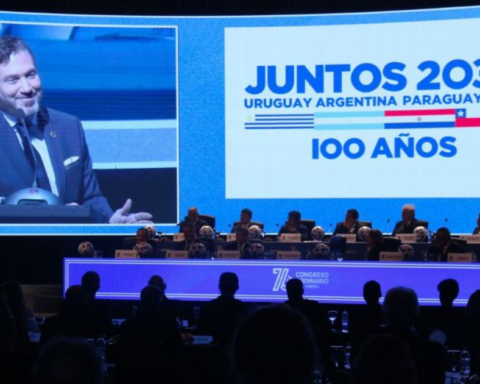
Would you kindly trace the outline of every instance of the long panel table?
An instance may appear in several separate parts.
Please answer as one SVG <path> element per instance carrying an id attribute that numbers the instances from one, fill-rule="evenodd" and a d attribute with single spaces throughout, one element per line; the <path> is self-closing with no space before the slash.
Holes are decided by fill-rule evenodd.
<path id="1" fill-rule="evenodd" d="M 313 250 L 317 242 L 300 242 L 296 243 L 278 242 L 262 242 L 263 245 L 267 254 L 267 258 L 275 258 L 277 251 L 299 251 L 304 259 Z M 364 260 L 367 249 L 367 244 L 363 242 L 357 242 L 355 243 L 347 243 L 344 258 L 345 261 L 360 261 Z M 424 258 L 430 245 L 429 243 L 423 242 L 411 244 L 415 252 L 409 261 L 422 261 Z M 176 248 L 177 243 L 173 241 L 165 241 L 156 243 L 156 255 L 161 258 L 165 258 L 167 250 L 172 250 Z M 480 244 L 467 244 L 466 249 L 468 252 L 472 252 L 480 256 Z M 215 243 L 217 249 L 223 249 L 227 242 L 220 241 Z M 327 246 L 330 243 L 326 242 Z"/>
<path id="2" fill-rule="evenodd" d="M 381 284 L 383 293 L 394 286 L 405 286 L 414 289 L 418 293 L 420 303 L 424 305 L 438 305 L 437 285 L 442 279 L 455 278 L 460 283 L 460 295 L 456 301 L 457 305 L 466 305 L 468 298 L 473 291 L 480 288 L 480 264 L 428 263 L 402 263 L 315 261 L 241 260 L 178 260 L 146 259 L 129 260 L 121 259 L 96 259 L 64 258 L 64 288 L 80 283 L 82 275 L 88 271 L 95 271 L 101 276 L 101 288 L 97 295 L 101 299 L 138 300 L 141 289 L 146 286 L 150 277 L 155 274 L 162 276 L 168 285 L 167 294 L 169 298 L 191 301 L 203 301 L 212 299 L 218 296 L 218 279 L 222 272 L 234 272 L 239 276 L 240 286 L 237 297 L 242 300 L 256 302 L 280 302 L 286 300 L 285 283 L 291 278 L 299 278 L 304 282 L 306 297 L 323 302 L 352 304 L 362 302 L 363 284 L 369 280 L 376 280 Z"/>

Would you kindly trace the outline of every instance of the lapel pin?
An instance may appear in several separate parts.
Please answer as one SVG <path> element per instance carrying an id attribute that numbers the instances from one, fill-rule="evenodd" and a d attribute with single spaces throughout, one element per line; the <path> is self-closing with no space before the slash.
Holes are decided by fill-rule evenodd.
<path id="1" fill-rule="evenodd" d="M 54 139 L 58 136 L 57 135 L 55 131 L 50 131 L 50 135 L 52 139 Z"/>

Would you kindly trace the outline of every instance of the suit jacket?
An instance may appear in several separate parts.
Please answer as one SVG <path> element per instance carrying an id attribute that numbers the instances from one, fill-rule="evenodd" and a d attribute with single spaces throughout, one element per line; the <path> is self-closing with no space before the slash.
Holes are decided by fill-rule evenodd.
<path id="1" fill-rule="evenodd" d="M 289 234 L 289 233 L 293 234 L 300 233 L 302 241 L 308 240 L 309 238 L 308 230 L 304 225 L 300 224 L 298 224 L 294 231 L 290 230 L 287 224 L 286 224 L 281 227 L 279 232 L 278 235 L 279 236 L 282 234 Z"/>
<path id="2" fill-rule="evenodd" d="M 402 221 L 398 221 L 395 226 L 393 231 L 392 234 L 394 236 L 397 234 L 411 234 L 413 233 L 415 228 L 422 225 L 421 221 L 415 218 L 407 225 Z"/>
<path id="3" fill-rule="evenodd" d="M 250 259 L 251 257 L 249 249 L 252 242 L 250 241 L 245 242 L 243 246 L 240 246 L 238 242 L 236 241 L 230 241 L 225 244 L 224 249 L 227 251 L 234 250 L 236 250 L 240 251 L 240 255 L 241 259 Z"/>
<path id="4" fill-rule="evenodd" d="M 72 203 L 91 206 L 95 222 L 108 222 L 113 213 L 106 199 L 101 193 L 96 176 L 92 168 L 92 162 L 86 142 L 84 132 L 80 120 L 74 116 L 48 108 L 41 107 L 38 116 L 38 125 L 44 132 L 44 139 L 48 149 L 55 175 L 59 196 L 65 204 Z M 30 165 L 13 128 L 8 123 L 0 113 L 0 162 L 2 169 L 0 176 L 0 195 L 5 197 L 16 191 L 33 186 L 34 171 Z"/>
<path id="5" fill-rule="evenodd" d="M 436 261 L 442 261 L 446 262 L 447 261 L 447 257 L 449 253 L 465 253 L 466 251 L 464 247 L 454 241 L 450 241 L 450 242 L 446 248 L 441 247 L 436 244 L 432 244 L 428 249 L 427 254 L 430 255 L 435 255 L 436 257 Z"/>
<path id="6" fill-rule="evenodd" d="M 201 219 L 197 219 L 196 223 L 195 224 L 195 230 L 197 235 L 198 235 L 201 228 L 208 225 L 205 221 Z M 184 232 L 183 227 L 184 224 L 188 222 L 187 221 L 186 219 L 179 223 L 180 228 L 179 233 L 183 233 Z"/>
<path id="7" fill-rule="evenodd" d="M 360 226 L 359 222 L 357 221 L 355 224 L 353 232 L 349 232 L 351 231 L 344 225 L 344 222 L 338 222 L 333 233 L 332 236 L 334 236 L 338 234 L 355 234 L 357 233 Z"/>

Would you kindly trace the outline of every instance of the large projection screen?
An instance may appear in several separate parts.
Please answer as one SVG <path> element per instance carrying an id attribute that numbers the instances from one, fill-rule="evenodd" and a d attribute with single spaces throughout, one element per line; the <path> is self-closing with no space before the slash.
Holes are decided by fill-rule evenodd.
<path id="1" fill-rule="evenodd" d="M 129 197 L 133 202 L 132 211 L 150 212 L 158 229 L 173 233 L 190 206 L 198 207 L 200 213 L 216 216 L 216 230 L 228 231 L 243 207 L 253 209 L 255 221 L 263 222 L 267 232 L 276 231 L 291 210 L 299 210 L 305 219 L 313 219 L 329 232 L 350 207 L 360 211 L 360 220 L 372 221 L 373 227 L 390 233 L 405 203 L 415 204 L 417 217 L 429 221 L 431 230 L 446 225 L 453 233 L 471 233 L 479 212 L 480 185 L 476 172 L 480 157 L 480 52 L 466 37 L 480 32 L 480 7 L 434 10 L 356 14 L 257 17 L 125 17 L 0 13 L 0 34 L 21 37 L 34 52 L 43 90 L 42 105 L 74 116 L 81 120 L 95 175 L 103 195 L 113 211 L 121 207 Z M 139 224 L 56 224 L 58 225 L 0 224 L 0 234 L 32 233 L 37 234 L 131 234 Z M 9 183 L 15 175 L 4 171 L 0 177 L 0 188 Z"/>

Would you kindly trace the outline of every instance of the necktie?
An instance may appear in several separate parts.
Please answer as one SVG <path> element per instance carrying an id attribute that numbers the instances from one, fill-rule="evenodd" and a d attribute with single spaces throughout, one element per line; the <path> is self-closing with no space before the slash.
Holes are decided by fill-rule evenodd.
<path id="1" fill-rule="evenodd" d="M 30 130 L 33 126 L 28 120 L 26 122 L 27 127 L 22 123 L 23 122 L 19 122 L 15 125 L 21 137 L 24 151 L 29 162 L 31 166 L 35 173 L 36 177 L 35 182 L 38 187 L 46 190 L 51 191 L 51 187 L 43 162 L 39 153 L 35 148 L 31 142 L 29 134 L 28 135 L 27 126 Z"/>

